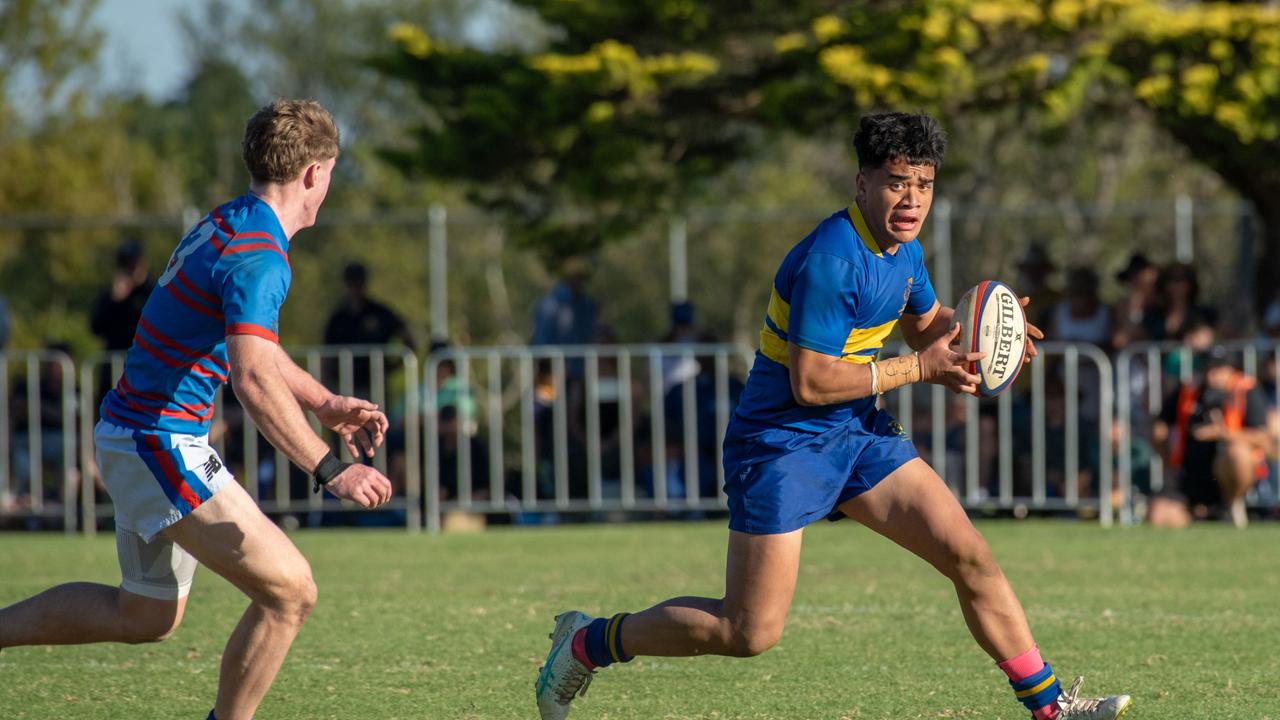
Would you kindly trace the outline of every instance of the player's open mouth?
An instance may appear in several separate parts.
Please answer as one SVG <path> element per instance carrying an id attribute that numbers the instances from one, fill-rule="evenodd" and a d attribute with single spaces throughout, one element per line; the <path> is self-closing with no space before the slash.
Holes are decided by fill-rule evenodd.
<path id="1" fill-rule="evenodd" d="M 890 217 L 889 226 L 896 231 L 908 231 L 913 230 L 919 225 L 918 218 L 905 216 Z"/>

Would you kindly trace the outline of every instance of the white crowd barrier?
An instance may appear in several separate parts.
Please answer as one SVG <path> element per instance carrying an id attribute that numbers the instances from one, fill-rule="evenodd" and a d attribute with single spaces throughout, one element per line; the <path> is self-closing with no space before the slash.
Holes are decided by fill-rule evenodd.
<path id="1" fill-rule="evenodd" d="M 725 510 L 721 442 L 754 354 L 752 349 L 732 344 L 459 347 L 434 352 L 421 369 L 414 354 L 400 347 L 313 347 L 289 349 L 297 362 L 338 393 L 367 396 L 389 412 L 393 432 L 372 463 L 391 477 L 397 493 L 386 509 L 395 525 L 439 531 L 447 514 L 507 514 L 516 522 L 548 521 L 566 513 L 695 515 Z M 1111 359 L 1096 346 L 1048 342 L 1012 389 L 993 401 L 953 395 L 938 386 L 906 386 L 880 399 L 967 509 L 978 512 L 1061 512 L 1096 518 L 1102 526 L 1135 523 L 1135 491 L 1158 492 L 1165 472 L 1157 455 L 1135 470 L 1133 456 L 1175 382 L 1190 376 L 1197 351 L 1172 343 L 1136 343 Z M 64 352 L 0 352 L 0 520 L 12 527 L 24 521 L 91 533 L 114 510 L 97 481 L 92 441 L 98 401 L 123 370 L 123 355 L 99 353 L 76 365 Z M 314 526 L 323 515 L 358 511 L 354 505 L 311 493 L 305 477 L 262 439 L 251 418 L 224 392 L 218 398 L 210 440 L 265 512 Z M 1221 344 L 1255 378 L 1280 357 L 1280 344 L 1262 342 Z M 1280 495 L 1275 472 L 1250 502 Z M 314 425 L 346 458 L 336 436 Z M 1280 389 L 1270 384 L 1272 405 L 1280 405 Z"/>

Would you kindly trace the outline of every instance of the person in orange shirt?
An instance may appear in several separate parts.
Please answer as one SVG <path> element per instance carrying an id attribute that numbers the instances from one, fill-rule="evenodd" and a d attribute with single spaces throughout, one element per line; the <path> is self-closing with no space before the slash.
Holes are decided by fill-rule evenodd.
<path id="1" fill-rule="evenodd" d="M 1158 498 L 1152 505 L 1151 522 L 1158 525 L 1184 526 L 1191 517 L 1206 517 L 1213 506 L 1225 507 L 1233 523 L 1239 528 L 1248 525 L 1244 499 L 1249 490 L 1267 475 L 1266 456 L 1275 454 L 1275 438 L 1267 429 L 1272 423 L 1265 399 L 1255 380 L 1233 366 L 1226 351 L 1216 348 L 1210 351 L 1204 372 L 1191 381 L 1176 388 L 1166 401 L 1161 417 L 1153 424 L 1153 439 L 1161 451 L 1173 477 L 1166 486 L 1181 494 L 1186 506 L 1181 511 L 1170 503 L 1171 497 Z"/>

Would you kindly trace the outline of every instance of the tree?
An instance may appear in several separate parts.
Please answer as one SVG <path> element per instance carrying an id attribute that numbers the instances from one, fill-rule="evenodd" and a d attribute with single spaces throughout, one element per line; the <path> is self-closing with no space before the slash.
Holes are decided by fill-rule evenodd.
<path id="1" fill-rule="evenodd" d="M 1139 108 L 1255 204 L 1267 222 L 1267 277 L 1280 279 L 1280 201 L 1275 200 L 1277 109 L 1280 85 L 1280 10 L 1250 3 L 1176 6 L 1157 0 L 900 0 L 843 2 L 725 2 L 518 0 L 555 29 L 554 40 L 538 51 L 486 52 L 443 43 L 418 26 L 399 25 L 390 32 L 396 50 L 377 63 L 384 72 L 412 83 L 434 115 L 418 129 L 418 146 L 392 155 L 403 167 L 469 183 L 476 204 L 501 214 L 520 237 L 551 255 L 576 252 L 625 235 L 656 212 L 688 204 L 722 170 L 759 152 L 762 141 L 782 130 L 810 134 L 846 129 L 859 112 L 881 107 L 919 107 L 950 117 L 1012 112 L 1025 135 L 1047 144 L 1065 137 L 1068 126 L 1106 124 Z"/>

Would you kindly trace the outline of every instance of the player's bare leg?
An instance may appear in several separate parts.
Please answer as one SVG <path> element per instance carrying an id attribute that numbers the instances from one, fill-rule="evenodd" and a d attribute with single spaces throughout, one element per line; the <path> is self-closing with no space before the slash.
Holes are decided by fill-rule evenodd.
<path id="1" fill-rule="evenodd" d="M 1067 694 L 1058 696 L 1056 679 L 1048 665 L 1042 663 L 1029 628 L 1023 608 L 981 534 L 975 528 L 952 493 L 929 465 L 917 457 L 901 466 L 872 489 L 842 504 L 839 510 L 927 561 L 953 582 L 969 630 L 977 642 L 1009 675 L 1020 700 L 1032 707 L 1036 718 L 1081 718 L 1110 720 L 1124 714 L 1130 705 L 1129 696 L 1091 699 L 1076 697 L 1080 679 Z M 1034 659 L 1034 667 L 1024 671 L 1010 671 L 1010 664 Z M 1045 698 L 1043 704 L 1030 700 L 1036 695 Z M 1027 679 L 1024 689 L 1014 678 Z"/>
<path id="2" fill-rule="evenodd" d="M 165 640 L 179 626 L 185 608 L 186 597 L 169 600 L 154 599 L 111 586 L 96 583 L 76 582 L 60 585 L 0 610 L 0 648 L 28 645 L 60 645 L 105 642 L 144 643 Z"/>
<path id="3" fill-rule="evenodd" d="M 666 656 L 724 655 L 742 657 L 757 655 L 774 646 L 780 638 L 796 587 L 803 529 L 781 534 L 755 535 L 731 531 L 727 559 L 725 595 L 721 598 L 689 597 L 673 598 L 637 614 L 615 616 L 609 620 L 595 619 L 573 610 L 558 617 L 550 651 L 535 686 L 539 710 L 543 720 L 561 720 L 567 716 L 571 700 L 586 688 L 596 667 L 606 663 L 601 656 L 607 656 L 613 661 L 625 661 L 637 655 Z M 604 630 L 595 641 L 588 639 L 594 626 Z"/>
<path id="4" fill-rule="evenodd" d="M 1034 643 L 1024 612 L 1012 588 L 994 558 L 985 540 L 972 524 L 953 494 L 927 463 L 918 458 L 903 465 L 870 490 L 839 506 L 842 512 L 929 562 L 954 584 L 966 622 L 978 645 L 997 661 L 1011 658 L 1030 648 Z"/>
<path id="5" fill-rule="evenodd" d="M 725 596 L 719 599 L 692 597 L 674 598 L 644 611 L 626 617 L 622 641 L 628 655 L 670 656 L 721 655 L 744 657 L 757 655 L 774 646 L 781 636 L 796 586 L 803 530 L 775 535 L 753 535 L 731 531 L 727 559 Z"/>
<path id="6" fill-rule="evenodd" d="M 292 643 L 316 602 L 317 593 L 308 562 L 278 527 L 263 514 L 241 486 L 232 482 L 182 520 L 164 530 L 165 534 L 210 569 L 227 579 L 249 597 L 251 602 L 224 650 L 215 712 L 218 720 L 249 720 L 272 683 Z"/>

